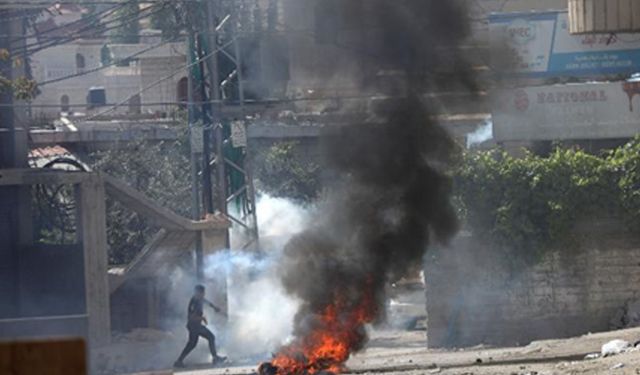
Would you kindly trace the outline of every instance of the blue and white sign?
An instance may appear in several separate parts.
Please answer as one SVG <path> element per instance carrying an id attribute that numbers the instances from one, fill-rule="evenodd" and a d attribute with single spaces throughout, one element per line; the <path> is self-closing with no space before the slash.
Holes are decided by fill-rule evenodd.
<path id="1" fill-rule="evenodd" d="M 537 12 L 494 14 L 490 16 L 490 36 L 493 62 L 497 64 L 504 63 L 505 57 L 513 60 L 514 73 L 530 76 L 564 76 L 626 74 L 640 71 L 640 34 L 608 34 L 574 35 L 569 34 L 568 13 L 565 11 L 552 11 L 550 12 Z"/>

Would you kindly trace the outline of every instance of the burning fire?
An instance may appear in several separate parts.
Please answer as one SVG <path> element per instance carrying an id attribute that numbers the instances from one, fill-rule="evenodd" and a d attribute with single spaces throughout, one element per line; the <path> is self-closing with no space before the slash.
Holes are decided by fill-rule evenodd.
<path id="1" fill-rule="evenodd" d="M 348 305 L 343 298 L 338 298 L 331 304 L 325 307 L 321 314 L 319 314 L 317 324 L 304 336 L 297 339 L 291 344 L 281 349 L 270 363 L 261 365 L 260 374 L 271 373 L 271 375 L 309 375 L 324 371 L 339 373 L 343 371 L 345 363 L 352 352 L 361 349 L 366 339 L 365 324 L 372 322 L 376 316 L 376 309 L 372 298 L 365 296 L 359 303 Z M 265 365 L 270 369 L 265 372 Z"/>

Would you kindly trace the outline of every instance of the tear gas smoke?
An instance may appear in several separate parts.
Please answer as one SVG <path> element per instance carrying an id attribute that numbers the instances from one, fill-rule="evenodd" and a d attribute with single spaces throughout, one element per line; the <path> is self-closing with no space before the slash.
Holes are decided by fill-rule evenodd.
<path id="1" fill-rule="evenodd" d="M 299 233 L 306 227 L 309 213 L 313 208 L 303 207 L 287 199 L 272 197 L 268 195 L 261 195 L 257 201 L 257 217 L 261 246 L 263 250 L 282 250 L 287 241 L 295 234 Z"/>
<path id="2" fill-rule="evenodd" d="M 299 301 L 286 293 L 276 273 L 284 244 L 295 234 L 302 230 L 307 222 L 310 210 L 285 199 L 261 195 L 256 203 L 261 240 L 261 244 L 266 251 L 259 254 L 242 251 L 229 250 L 217 252 L 205 257 L 205 274 L 207 281 L 207 297 L 215 303 L 221 303 L 217 295 L 216 285 L 227 285 L 227 296 L 229 319 L 227 323 L 218 315 L 209 310 L 205 311 L 218 345 L 223 354 L 230 356 L 235 363 L 250 362 L 267 358 L 291 337 L 293 329 L 293 318 L 299 306 Z M 177 268 L 170 274 L 166 300 L 171 301 L 172 311 L 167 313 L 162 325 L 164 329 L 172 332 L 175 338 L 180 338 L 170 350 L 163 350 L 162 355 L 171 360 L 182 348 L 182 340 L 185 335 L 185 307 L 192 294 L 193 286 L 199 282 L 192 273 L 182 268 Z M 206 345 L 198 345 L 190 357 L 190 361 L 205 363 L 211 360 Z M 237 240 L 243 233 L 232 233 Z M 144 368 L 154 368 L 153 363 L 149 361 L 150 366 Z"/>
<path id="3" fill-rule="evenodd" d="M 285 292 L 276 271 L 281 257 L 284 244 L 294 235 L 301 231 L 306 224 L 309 210 L 283 198 L 275 198 L 268 195 L 261 195 L 257 201 L 258 222 L 262 248 L 267 251 L 260 253 L 252 253 L 236 251 L 221 251 L 205 258 L 205 274 L 208 279 L 214 281 L 225 274 L 227 284 L 229 320 L 228 324 L 217 326 L 225 328 L 219 332 L 219 340 L 226 353 L 232 354 L 236 361 L 244 359 L 266 358 L 290 338 L 293 330 L 293 318 L 300 303 Z"/>
<path id="4" fill-rule="evenodd" d="M 261 194 L 258 198 L 256 204 L 257 222 L 259 230 L 260 244 L 261 249 L 267 251 L 280 251 L 292 235 L 296 234 L 304 229 L 307 224 L 307 218 L 313 207 L 304 207 L 293 202 L 287 199 L 274 197 L 266 194 Z M 246 241 L 245 233 L 241 228 L 233 227 L 231 234 L 231 249 L 237 249 L 242 248 Z"/>
<path id="5" fill-rule="evenodd" d="M 487 119 L 480 125 L 478 127 L 475 131 L 467 135 L 467 149 L 472 147 L 483 143 L 492 139 L 493 139 L 493 124 L 491 119 Z"/>
<path id="6" fill-rule="evenodd" d="M 226 275 L 227 283 L 229 320 L 221 334 L 220 341 L 225 352 L 233 354 L 235 360 L 266 357 L 284 343 L 290 336 L 293 329 L 292 322 L 299 303 L 285 293 L 275 272 L 279 257 L 279 253 L 271 253 L 267 256 L 259 254 L 235 251 L 221 251 L 206 258 L 205 276 L 214 280 L 221 275 Z"/>
<path id="7" fill-rule="evenodd" d="M 272 362 L 261 367 L 261 373 L 309 374 L 325 370 L 339 372 L 351 353 L 362 349 L 367 341 L 365 324 L 383 319 L 386 284 L 403 276 L 410 267 L 420 263 L 431 240 L 446 242 L 457 231 L 457 221 L 450 202 L 450 182 L 444 171 L 455 145 L 446 132 L 434 122 L 434 114 L 420 96 L 427 90 L 437 88 L 443 72 L 451 72 L 446 85 L 473 88 L 472 75 L 458 47 L 467 33 L 466 14 L 459 1 L 423 0 L 366 1 L 376 26 L 371 37 L 352 48 L 367 52 L 367 61 L 376 71 L 389 70 L 403 73 L 404 83 L 381 86 L 373 79 L 363 90 L 392 92 L 396 98 L 383 103 L 372 122 L 341 127 L 328 134 L 324 141 L 325 166 L 335 172 L 338 181 L 331 186 L 326 201 L 314 214 L 305 231 L 291 239 L 284 249 L 284 255 L 278 271 L 287 292 L 302 302 L 295 318 L 293 342 L 281 349 Z M 350 1 L 333 1 L 333 7 L 349 6 Z"/>

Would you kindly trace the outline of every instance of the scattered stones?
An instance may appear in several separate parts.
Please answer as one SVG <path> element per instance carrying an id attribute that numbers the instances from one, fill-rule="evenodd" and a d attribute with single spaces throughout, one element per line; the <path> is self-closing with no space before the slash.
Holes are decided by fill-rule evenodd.
<path id="1" fill-rule="evenodd" d="M 480 364 L 484 362 L 483 361 L 481 358 L 477 358 L 475 362 L 476 364 Z"/>
<path id="2" fill-rule="evenodd" d="M 572 366 L 573 365 L 569 362 L 561 362 L 554 366 L 558 369 L 566 369 Z"/>

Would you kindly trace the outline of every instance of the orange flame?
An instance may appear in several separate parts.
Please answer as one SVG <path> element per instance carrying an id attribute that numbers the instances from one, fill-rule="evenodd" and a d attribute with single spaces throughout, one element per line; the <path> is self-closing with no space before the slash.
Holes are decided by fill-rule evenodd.
<path id="1" fill-rule="evenodd" d="M 329 371 L 337 374 L 344 370 L 344 364 L 354 350 L 360 349 L 366 338 L 364 331 L 364 325 L 374 320 L 376 310 L 372 298 L 366 296 L 360 303 L 350 308 L 344 303 L 342 298 L 338 298 L 331 304 L 326 307 L 320 315 L 318 327 L 313 329 L 305 336 L 300 338 L 293 343 L 281 349 L 280 353 L 270 362 L 278 368 L 278 375 L 310 375 L 322 371 Z"/>

